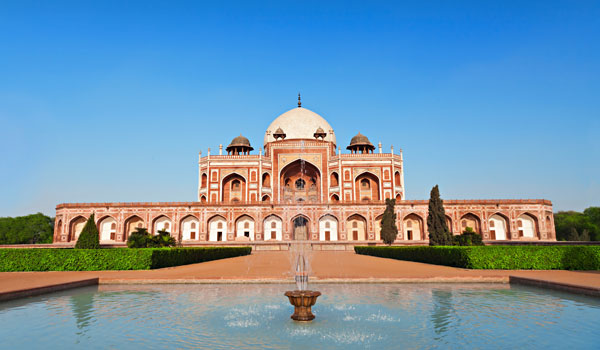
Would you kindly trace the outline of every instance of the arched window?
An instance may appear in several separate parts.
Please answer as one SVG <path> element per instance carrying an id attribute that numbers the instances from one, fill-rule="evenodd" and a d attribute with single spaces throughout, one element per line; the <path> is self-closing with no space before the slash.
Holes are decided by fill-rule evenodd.
<path id="1" fill-rule="evenodd" d="M 296 179 L 295 185 L 297 190 L 304 190 L 306 182 L 302 179 L 298 179 L 297 181 Z"/>
<path id="2" fill-rule="evenodd" d="M 191 224 L 191 229 L 195 229 L 196 228 L 196 224 L 197 223 L 193 222 Z"/>
<path id="3" fill-rule="evenodd" d="M 244 224 L 244 228 L 247 229 L 251 226 L 250 225 L 249 222 L 245 222 Z"/>
<path id="4" fill-rule="evenodd" d="M 275 229 L 277 225 L 275 221 L 271 222 L 271 228 Z"/>
<path id="5" fill-rule="evenodd" d="M 111 226 L 111 230 L 116 230 L 116 223 L 112 223 Z"/>
<path id="6" fill-rule="evenodd" d="M 412 228 L 412 221 L 407 221 L 406 225 L 408 228 Z"/>
<path id="7" fill-rule="evenodd" d="M 356 221 L 354 221 L 352 227 L 354 228 L 358 228 L 358 222 Z"/>
<path id="8" fill-rule="evenodd" d="M 240 189 L 240 181 L 236 179 L 237 180 L 232 181 L 232 191 L 239 191 Z"/>
<path id="9" fill-rule="evenodd" d="M 223 227 L 223 226 L 222 222 L 218 222 L 217 227 L 218 229 L 222 229 Z"/>
<path id="10" fill-rule="evenodd" d="M 325 222 L 325 228 L 330 228 L 330 222 L 326 221 L 328 222 Z"/>
<path id="11" fill-rule="evenodd" d="M 364 190 L 369 190 L 370 188 L 370 183 L 368 179 L 362 179 L 361 182 L 361 189 Z"/>

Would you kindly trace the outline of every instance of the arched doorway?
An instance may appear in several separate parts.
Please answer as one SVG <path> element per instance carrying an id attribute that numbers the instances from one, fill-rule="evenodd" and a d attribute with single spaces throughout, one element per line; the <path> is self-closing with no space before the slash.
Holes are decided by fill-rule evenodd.
<path id="1" fill-rule="evenodd" d="M 272 240 L 276 240 L 281 241 L 282 239 L 282 220 L 278 217 L 274 215 L 269 215 L 264 221 L 263 227 L 264 235 L 264 241 Z"/>
<path id="2" fill-rule="evenodd" d="M 355 182 L 355 187 L 356 191 L 355 198 L 361 201 L 375 201 L 380 200 L 379 187 L 379 181 L 378 177 L 371 173 L 366 172 L 356 177 Z"/>
<path id="3" fill-rule="evenodd" d="M 309 222 L 307 218 L 303 216 L 297 216 L 293 221 L 293 239 L 296 240 L 307 240 L 309 239 L 309 235 L 308 224 Z"/>
<path id="4" fill-rule="evenodd" d="M 504 240 L 508 239 L 507 221 L 504 217 L 498 214 L 495 214 L 490 217 L 489 221 L 490 239 L 495 240 Z"/>
<path id="5" fill-rule="evenodd" d="M 180 224 L 181 240 L 197 240 L 199 237 L 199 221 L 194 215 L 189 215 L 183 219 Z"/>
<path id="6" fill-rule="evenodd" d="M 78 238 L 81 232 L 87 221 L 87 219 L 82 216 L 80 216 L 75 219 L 71 221 L 70 228 L 69 237 L 69 241 L 77 241 Z"/>
<path id="7" fill-rule="evenodd" d="M 338 241 L 338 223 L 337 219 L 333 216 L 328 214 L 322 217 L 319 221 L 319 240 L 324 241 Z"/>
<path id="8" fill-rule="evenodd" d="M 98 225 L 99 229 L 100 241 L 115 241 L 116 239 L 117 221 L 112 217 L 108 216 L 103 218 L 102 218 Z"/>
<path id="9" fill-rule="evenodd" d="M 366 220 L 362 215 L 355 214 L 348 217 L 347 222 L 347 234 L 348 240 L 360 241 L 367 240 L 366 227 Z"/>
<path id="10" fill-rule="evenodd" d="M 404 218 L 403 222 L 403 226 L 405 234 L 405 240 L 424 240 L 423 233 L 423 220 L 417 214 L 411 213 Z"/>
<path id="11" fill-rule="evenodd" d="M 532 238 L 537 237 L 536 220 L 530 215 L 526 213 L 521 215 L 517 219 L 517 223 L 520 237 L 528 238 Z"/>
<path id="12" fill-rule="evenodd" d="M 243 215 L 236 220 L 236 236 L 235 240 L 241 240 L 254 241 L 255 237 L 254 226 L 255 226 L 253 218 L 247 215 Z"/>
<path id="13" fill-rule="evenodd" d="M 227 223 L 224 217 L 217 215 L 208 220 L 208 224 L 209 230 L 208 241 L 227 241 Z"/>

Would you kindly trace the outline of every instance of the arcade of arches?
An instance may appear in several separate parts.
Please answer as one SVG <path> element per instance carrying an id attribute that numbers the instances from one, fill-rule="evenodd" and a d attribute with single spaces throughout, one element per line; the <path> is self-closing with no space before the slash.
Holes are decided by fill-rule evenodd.
<path id="1" fill-rule="evenodd" d="M 251 215 L 241 214 L 231 223 L 223 215 L 213 215 L 204 224 L 194 215 L 186 215 L 177 222 L 167 215 L 159 215 L 147 222 L 138 215 L 132 215 L 126 218 L 121 226 L 115 217 L 108 215 L 102 216 L 97 222 L 101 242 L 108 243 L 125 242 L 128 236 L 138 228 L 147 228 L 150 221 L 151 232 L 156 235 L 160 231 L 167 231 L 182 242 L 272 241 L 306 240 L 317 241 L 381 241 L 381 223 L 382 215 L 366 215 L 355 213 L 342 220 L 335 214 L 325 214 L 319 217 L 301 215 L 285 220 L 279 215 L 271 214 L 258 221 Z M 472 212 L 467 212 L 457 219 L 457 227 L 453 225 L 453 221 L 448 215 L 447 224 L 453 234 L 459 234 L 469 227 L 484 236 L 484 240 L 521 240 L 542 239 L 538 217 L 530 213 L 522 213 L 511 221 L 505 214 L 498 212 L 488 214 L 484 226 L 480 216 Z M 412 212 L 404 215 L 397 213 L 398 241 L 427 241 L 428 237 L 425 214 Z M 68 221 L 68 241 L 76 241 L 86 222 L 85 216 L 78 216 Z M 548 215 L 541 223 L 547 223 L 551 220 Z"/>

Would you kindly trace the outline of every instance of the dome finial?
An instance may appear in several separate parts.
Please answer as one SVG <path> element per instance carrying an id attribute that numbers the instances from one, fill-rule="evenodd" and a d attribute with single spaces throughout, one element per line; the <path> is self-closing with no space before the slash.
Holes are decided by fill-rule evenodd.
<path id="1" fill-rule="evenodd" d="M 298 96 L 298 108 L 302 107 L 301 106 L 301 96 L 299 91 Z"/>

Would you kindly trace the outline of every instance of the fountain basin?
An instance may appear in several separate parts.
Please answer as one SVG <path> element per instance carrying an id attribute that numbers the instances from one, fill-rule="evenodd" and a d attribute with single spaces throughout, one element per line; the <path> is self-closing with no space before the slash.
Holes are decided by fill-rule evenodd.
<path id="1" fill-rule="evenodd" d="M 311 310 L 312 306 L 316 304 L 317 299 L 322 293 L 318 291 L 300 290 L 296 290 L 294 291 L 287 291 L 284 295 L 288 297 L 290 302 L 294 307 L 294 312 L 291 318 L 296 321 L 312 321 L 315 317 Z"/>

